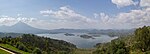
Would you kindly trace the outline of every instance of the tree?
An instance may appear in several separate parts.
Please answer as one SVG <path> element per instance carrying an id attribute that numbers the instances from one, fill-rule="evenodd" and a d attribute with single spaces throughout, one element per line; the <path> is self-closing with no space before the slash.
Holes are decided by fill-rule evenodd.
<path id="1" fill-rule="evenodd" d="M 16 47 L 17 48 L 24 51 L 28 52 L 28 50 L 25 45 L 20 42 L 17 42 Z"/>
<path id="2" fill-rule="evenodd" d="M 42 54 L 42 52 L 39 48 L 35 48 L 33 51 L 33 54 Z"/>
<path id="3" fill-rule="evenodd" d="M 136 28 L 135 35 L 135 39 L 136 37 L 135 41 L 136 41 L 135 47 L 140 49 L 141 51 L 146 52 L 144 51 L 150 50 L 150 44 L 149 46 L 150 42 L 150 29 L 149 31 L 148 27 L 144 26 L 144 27 L 137 29 Z"/>
<path id="4" fill-rule="evenodd" d="M 129 53 L 128 46 L 127 48 L 124 41 L 120 39 L 116 39 L 116 40 L 111 41 L 110 48 L 110 50 L 109 50 L 111 54 L 128 54 Z"/>
<path id="5" fill-rule="evenodd" d="M 124 49 L 118 49 L 116 53 L 117 54 L 126 54 L 128 53 L 124 53 L 127 51 Z"/>

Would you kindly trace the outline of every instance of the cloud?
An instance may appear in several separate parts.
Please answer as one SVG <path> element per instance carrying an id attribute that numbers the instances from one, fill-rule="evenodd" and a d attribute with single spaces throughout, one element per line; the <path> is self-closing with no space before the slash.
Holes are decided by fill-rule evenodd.
<path id="1" fill-rule="evenodd" d="M 49 16 L 54 18 L 58 20 L 56 21 L 60 21 L 68 24 L 68 23 L 78 24 L 79 23 L 83 25 L 86 24 L 88 25 L 90 23 L 95 22 L 95 20 L 91 18 L 89 18 L 80 14 L 75 11 L 71 9 L 67 6 L 63 6 L 58 9 L 60 10 L 55 11 L 51 10 L 47 10 L 41 11 L 39 12 L 44 16 Z M 70 25 L 71 25 L 72 24 L 70 24 Z M 66 24 L 66 26 L 67 26 L 67 25 Z"/>
<path id="2" fill-rule="evenodd" d="M 60 19 L 64 19 L 77 18 L 86 18 L 86 17 L 81 15 L 77 13 L 73 10 L 71 9 L 67 6 L 62 6 L 64 7 L 60 7 L 58 11 L 48 10 L 40 11 L 40 13 L 44 16 L 50 16 Z"/>
<path id="3" fill-rule="evenodd" d="M 132 0 L 111 0 L 113 4 L 117 5 L 118 8 L 128 6 L 132 5 L 136 5 L 139 4 L 141 8 L 142 7 L 150 7 L 150 0 L 144 0 L 136 1 L 136 2 Z"/>
<path id="4" fill-rule="evenodd" d="M 43 29 L 48 29 L 52 28 L 52 29 L 57 27 L 54 26 L 53 28 L 52 23 L 51 25 L 48 21 L 44 20 L 40 20 L 36 18 L 32 18 L 31 16 L 31 18 L 25 17 L 12 17 L 3 15 L 1 16 L 0 17 L 0 26 L 4 25 L 7 26 L 11 26 L 21 21 L 22 22 L 23 22 L 33 27 Z M 55 24 L 54 22 L 53 24 Z M 56 25 L 57 25 L 57 24 L 56 23 Z"/>
<path id="5" fill-rule="evenodd" d="M 72 7 L 64 6 L 60 7 L 56 10 L 44 10 L 39 12 L 45 17 L 49 17 L 49 20 L 40 20 L 36 18 L 20 17 L 19 15 L 16 19 L 16 17 L 3 16 L 0 16 L 0 25 L 11 25 L 17 23 L 19 21 L 25 22 L 26 23 L 34 27 L 38 28 L 47 29 L 51 29 L 66 28 L 83 29 L 93 28 L 97 29 L 101 28 L 99 29 L 111 29 L 116 28 L 116 29 L 133 28 L 138 27 L 146 25 L 150 25 L 150 9 L 149 4 L 150 4 L 149 0 L 141 0 L 140 5 L 141 9 L 130 10 L 129 12 L 123 12 L 119 13 L 114 16 L 107 15 L 106 13 L 95 13 L 94 12 L 93 17 L 88 17 L 81 14 L 71 8 Z M 119 7 L 123 7 L 126 6 L 135 5 L 135 1 L 134 3 L 133 0 L 113 0 L 111 1 Z M 51 19 L 52 18 L 54 19 Z"/>
<path id="6" fill-rule="evenodd" d="M 118 15 L 110 16 L 104 13 L 94 13 L 94 17 L 100 21 L 96 22 L 100 24 L 98 25 L 97 26 L 97 27 L 101 27 L 102 26 L 100 25 L 104 25 L 102 27 L 108 28 L 114 28 L 118 29 L 121 28 L 119 29 L 127 28 L 131 28 L 140 27 L 146 25 L 150 25 L 150 9 L 149 4 L 150 4 L 149 0 L 142 0 L 138 3 L 140 3 L 140 7 L 143 9 L 137 9 L 131 10 L 128 12 L 123 12 L 116 14 Z M 117 6 L 122 7 L 132 5 L 135 3 L 131 0 L 113 0 L 111 1 L 117 5 Z"/>
<path id="7" fill-rule="evenodd" d="M 150 0 L 140 0 L 140 6 L 143 7 L 150 7 Z"/>
<path id="8" fill-rule="evenodd" d="M 83 20 L 77 21 L 73 21 L 59 20 L 40 20 L 36 18 L 21 17 L 16 17 L 4 16 L 0 16 L 0 26 L 4 25 L 9 26 L 11 26 L 19 22 L 20 21 L 25 23 L 33 27 L 43 29 L 51 29 L 66 28 L 80 28 L 85 29 L 85 27 L 88 28 L 92 28 L 89 26 L 93 24 L 91 23 L 94 21 L 91 21 L 87 19 L 88 20 L 85 20 L 81 21 Z"/>
<path id="9" fill-rule="evenodd" d="M 20 17 L 16 17 L 18 18 L 14 17 L 4 16 L 0 16 L 0 25 L 5 25 L 10 26 L 20 21 L 25 22 L 31 22 L 35 20 L 36 20 L 36 18 L 32 18 Z"/>
<path id="10" fill-rule="evenodd" d="M 96 18 L 100 15 L 96 13 L 95 13 L 93 14 L 95 19 Z"/>
<path id="11" fill-rule="evenodd" d="M 121 13 L 120 13 L 115 16 L 111 16 L 104 14 L 106 13 L 100 13 L 99 15 L 99 19 L 100 17 L 102 21 L 98 23 L 102 23 L 104 24 L 99 24 L 99 26 L 102 25 L 107 25 L 109 26 L 105 26 L 109 28 L 109 27 L 116 28 L 131 28 L 140 27 L 146 25 L 150 25 L 150 8 L 145 8 L 147 9 L 133 10 L 129 11 L 131 12 Z"/>
<path id="12" fill-rule="evenodd" d="M 18 17 L 22 16 L 22 14 L 17 14 Z"/>
<path id="13" fill-rule="evenodd" d="M 116 16 L 114 17 L 114 21 L 117 25 L 117 22 L 119 25 L 119 23 L 127 26 L 134 27 L 138 27 L 146 25 L 150 25 L 150 0 L 140 0 L 140 7 L 143 9 L 140 9 L 130 10 L 130 12 L 124 13 L 120 13 Z"/>
<path id="14" fill-rule="evenodd" d="M 107 23 L 110 19 L 110 18 L 107 14 L 103 13 L 98 13 L 100 14 L 95 13 L 94 16 L 94 17 L 99 19 L 96 19 L 102 23 Z"/>
<path id="15" fill-rule="evenodd" d="M 96 13 L 92 14 L 95 16 L 92 18 L 86 16 L 82 16 L 84 15 L 80 14 L 66 6 L 62 6 L 64 7 L 60 7 L 59 10 L 56 11 L 50 10 L 41 11 L 40 13 L 43 15 L 51 16 L 52 17 L 56 18 L 55 22 L 53 23 L 49 23 L 49 24 L 54 26 L 52 27 L 56 27 L 58 28 L 59 26 L 59 29 L 61 25 L 62 28 L 98 28 L 105 29 L 114 28 L 118 29 L 121 28 L 119 29 L 126 28 L 131 28 L 138 27 L 146 25 L 150 25 L 149 23 L 150 19 L 149 16 L 150 18 L 150 8 L 139 9 L 135 10 L 131 10 L 130 12 L 120 13 L 115 16 L 110 16 L 104 13 Z M 130 3 L 134 2 L 131 0 L 127 2 L 132 2 Z M 126 4 L 127 5 L 122 5 L 124 6 L 128 5 Z"/>
<path id="16" fill-rule="evenodd" d="M 40 12 L 43 16 L 47 16 L 56 18 L 55 22 L 49 23 L 49 25 L 53 25 L 50 27 L 54 28 L 52 27 L 63 28 L 95 28 L 108 29 L 113 28 L 120 29 L 133 28 L 142 26 L 146 25 L 150 25 L 150 11 L 149 4 L 150 4 L 149 0 L 142 0 L 139 2 L 142 9 L 139 9 L 131 10 L 128 12 L 123 12 L 116 14 L 118 15 L 112 16 L 108 15 L 104 13 L 94 13 L 93 16 L 94 16 L 93 18 L 91 17 L 92 18 L 85 16 L 84 16 L 81 14 L 80 14 L 69 7 L 67 6 L 60 7 L 59 9 L 55 11 L 53 10 L 48 10 L 40 11 Z M 139 3 L 132 1 L 134 0 L 113 0 L 111 1 L 119 7 L 123 7 L 126 6 L 135 5 Z"/>
<path id="17" fill-rule="evenodd" d="M 133 5 L 136 5 L 138 3 L 133 1 L 133 0 L 111 0 L 113 4 L 114 2 L 115 6 L 116 4 L 118 8 L 119 6 L 119 8 L 122 7 Z"/>

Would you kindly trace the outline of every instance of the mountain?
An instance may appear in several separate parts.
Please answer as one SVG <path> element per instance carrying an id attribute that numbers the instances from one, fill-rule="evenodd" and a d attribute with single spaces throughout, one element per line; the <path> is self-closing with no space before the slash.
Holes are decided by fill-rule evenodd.
<path id="1" fill-rule="evenodd" d="M 32 27 L 27 24 L 22 22 L 19 22 L 11 26 L 0 26 L 0 32 L 5 32 L 18 33 L 35 33 L 48 32 L 48 30 L 45 30 Z"/>
<path id="2" fill-rule="evenodd" d="M 87 33 L 93 30 L 87 29 L 68 29 L 60 28 L 62 29 L 58 29 L 50 30 L 50 32 L 54 32 L 65 33 Z"/>
<path id="3" fill-rule="evenodd" d="M 107 33 L 114 32 L 118 33 L 119 32 L 124 32 L 122 33 L 127 32 L 134 32 L 135 29 L 107 29 L 103 30 L 93 29 L 66 29 L 62 28 L 60 29 L 56 29 L 48 31 L 50 32 L 54 32 L 67 33 Z"/>
<path id="4" fill-rule="evenodd" d="M 134 29 L 130 29 L 126 30 L 128 29 L 121 30 L 117 29 L 119 30 L 109 29 L 104 30 L 90 29 L 65 29 L 63 28 L 59 29 L 47 30 L 35 28 L 27 24 L 22 22 L 19 22 L 11 26 L 0 26 L 0 32 L 16 33 L 34 33 L 32 34 L 39 33 L 55 33 L 53 34 L 58 33 L 95 33 L 104 34 L 115 33 L 113 32 L 118 33 L 131 33 L 135 30 Z"/>
<path id="5" fill-rule="evenodd" d="M 31 26 L 27 24 L 22 22 L 19 22 L 11 26 L 4 26 L 6 25 L 0 26 L 0 32 L 14 33 L 86 33 L 91 31 L 87 29 L 63 29 L 65 28 L 58 29 L 48 30 L 40 29 L 32 27 Z"/>

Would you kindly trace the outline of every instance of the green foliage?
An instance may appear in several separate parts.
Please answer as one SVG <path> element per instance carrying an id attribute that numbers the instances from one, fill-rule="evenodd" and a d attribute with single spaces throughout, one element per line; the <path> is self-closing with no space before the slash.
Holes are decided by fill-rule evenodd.
<path id="1" fill-rule="evenodd" d="M 8 44 L 0 44 L 0 46 L 1 46 L 8 49 L 18 52 L 20 52 L 22 54 L 30 54 L 30 53 L 20 50 L 17 48 Z"/>
<path id="2" fill-rule="evenodd" d="M 145 54 L 150 54 L 150 51 L 146 51 Z"/>
<path id="3" fill-rule="evenodd" d="M 17 42 L 17 48 L 26 52 L 28 52 L 28 50 L 25 45 L 19 42 L 18 44 Z"/>
<path id="4" fill-rule="evenodd" d="M 1 40 L 2 43 L 11 45 L 23 51 L 32 53 L 36 48 L 39 48 L 41 51 L 42 52 L 45 54 L 53 54 L 59 53 L 63 54 L 61 53 L 65 54 L 63 53 L 68 53 L 72 51 L 76 48 L 76 46 L 72 44 L 61 40 L 57 40 L 43 37 L 41 37 L 31 34 L 23 34 L 22 36 L 13 38 L 11 37 L 3 37 Z"/>
<path id="5" fill-rule="evenodd" d="M 124 49 L 118 49 L 116 53 L 117 54 L 126 54 L 128 53 L 124 53 L 127 51 Z"/>
<path id="6" fill-rule="evenodd" d="M 90 49 L 92 48 L 88 49 L 90 48 L 86 49 L 76 49 L 71 53 L 69 54 L 92 54 L 92 51 L 95 50 L 94 48 Z"/>
<path id="7" fill-rule="evenodd" d="M 33 51 L 33 54 L 42 54 L 42 52 L 39 48 L 35 48 Z"/>
<path id="8" fill-rule="evenodd" d="M 144 27 L 136 29 L 134 35 L 131 36 L 121 37 L 117 39 L 113 40 L 109 43 L 105 44 L 102 44 L 98 45 L 97 50 L 96 50 L 92 53 L 97 54 L 133 54 L 131 53 L 135 54 L 139 53 L 137 54 L 150 54 L 150 26 L 144 26 Z"/>
<path id="9" fill-rule="evenodd" d="M 5 51 L 0 49 L 0 54 L 11 54 Z"/>
<path id="10" fill-rule="evenodd" d="M 139 49 L 144 52 L 148 50 L 150 50 L 150 32 L 149 27 L 144 26 L 144 27 L 137 29 L 136 28 L 135 35 L 135 46 L 134 44 L 135 48 Z"/>
<path id="11" fill-rule="evenodd" d="M 113 40 L 109 43 L 101 44 L 96 51 L 92 52 L 95 54 L 129 54 L 128 46 L 127 48 L 125 42 L 121 39 L 116 39 L 114 40 Z"/>
<path id="12" fill-rule="evenodd" d="M 123 53 L 124 54 L 128 54 L 129 52 L 127 47 L 125 47 L 125 42 L 122 40 L 119 39 L 111 41 L 110 49 L 110 53 L 114 54 Z"/>

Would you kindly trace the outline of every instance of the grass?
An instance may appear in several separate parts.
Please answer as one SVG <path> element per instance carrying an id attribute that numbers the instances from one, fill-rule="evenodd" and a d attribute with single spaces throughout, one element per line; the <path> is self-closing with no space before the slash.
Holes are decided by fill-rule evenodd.
<path id="1" fill-rule="evenodd" d="M 0 49 L 0 54 L 11 54 L 5 51 Z"/>
<path id="2" fill-rule="evenodd" d="M 27 52 L 25 52 L 14 47 L 10 45 L 6 44 L 0 44 L 0 46 L 1 46 L 8 49 L 13 50 L 17 52 L 20 52 L 22 54 L 31 54 Z"/>
<path id="3" fill-rule="evenodd" d="M 139 50 L 134 50 L 136 51 L 130 51 L 130 54 L 145 54 L 145 53 Z"/>
<path id="4" fill-rule="evenodd" d="M 92 54 L 93 50 L 96 50 L 94 49 L 74 49 L 73 54 Z M 7 49 L 13 50 L 17 52 L 20 52 L 22 54 L 31 54 L 27 52 L 25 52 L 23 51 L 18 49 L 13 46 L 6 44 L 0 44 L 0 46 L 4 47 L 5 48 L 9 48 Z M 3 52 L 1 53 L 2 50 L 0 50 L 0 54 L 8 54 L 10 54 L 4 51 L 4 53 Z"/>
<path id="5" fill-rule="evenodd" d="M 75 49 L 73 53 L 74 54 L 92 54 L 93 50 L 96 50 L 94 49 Z"/>

